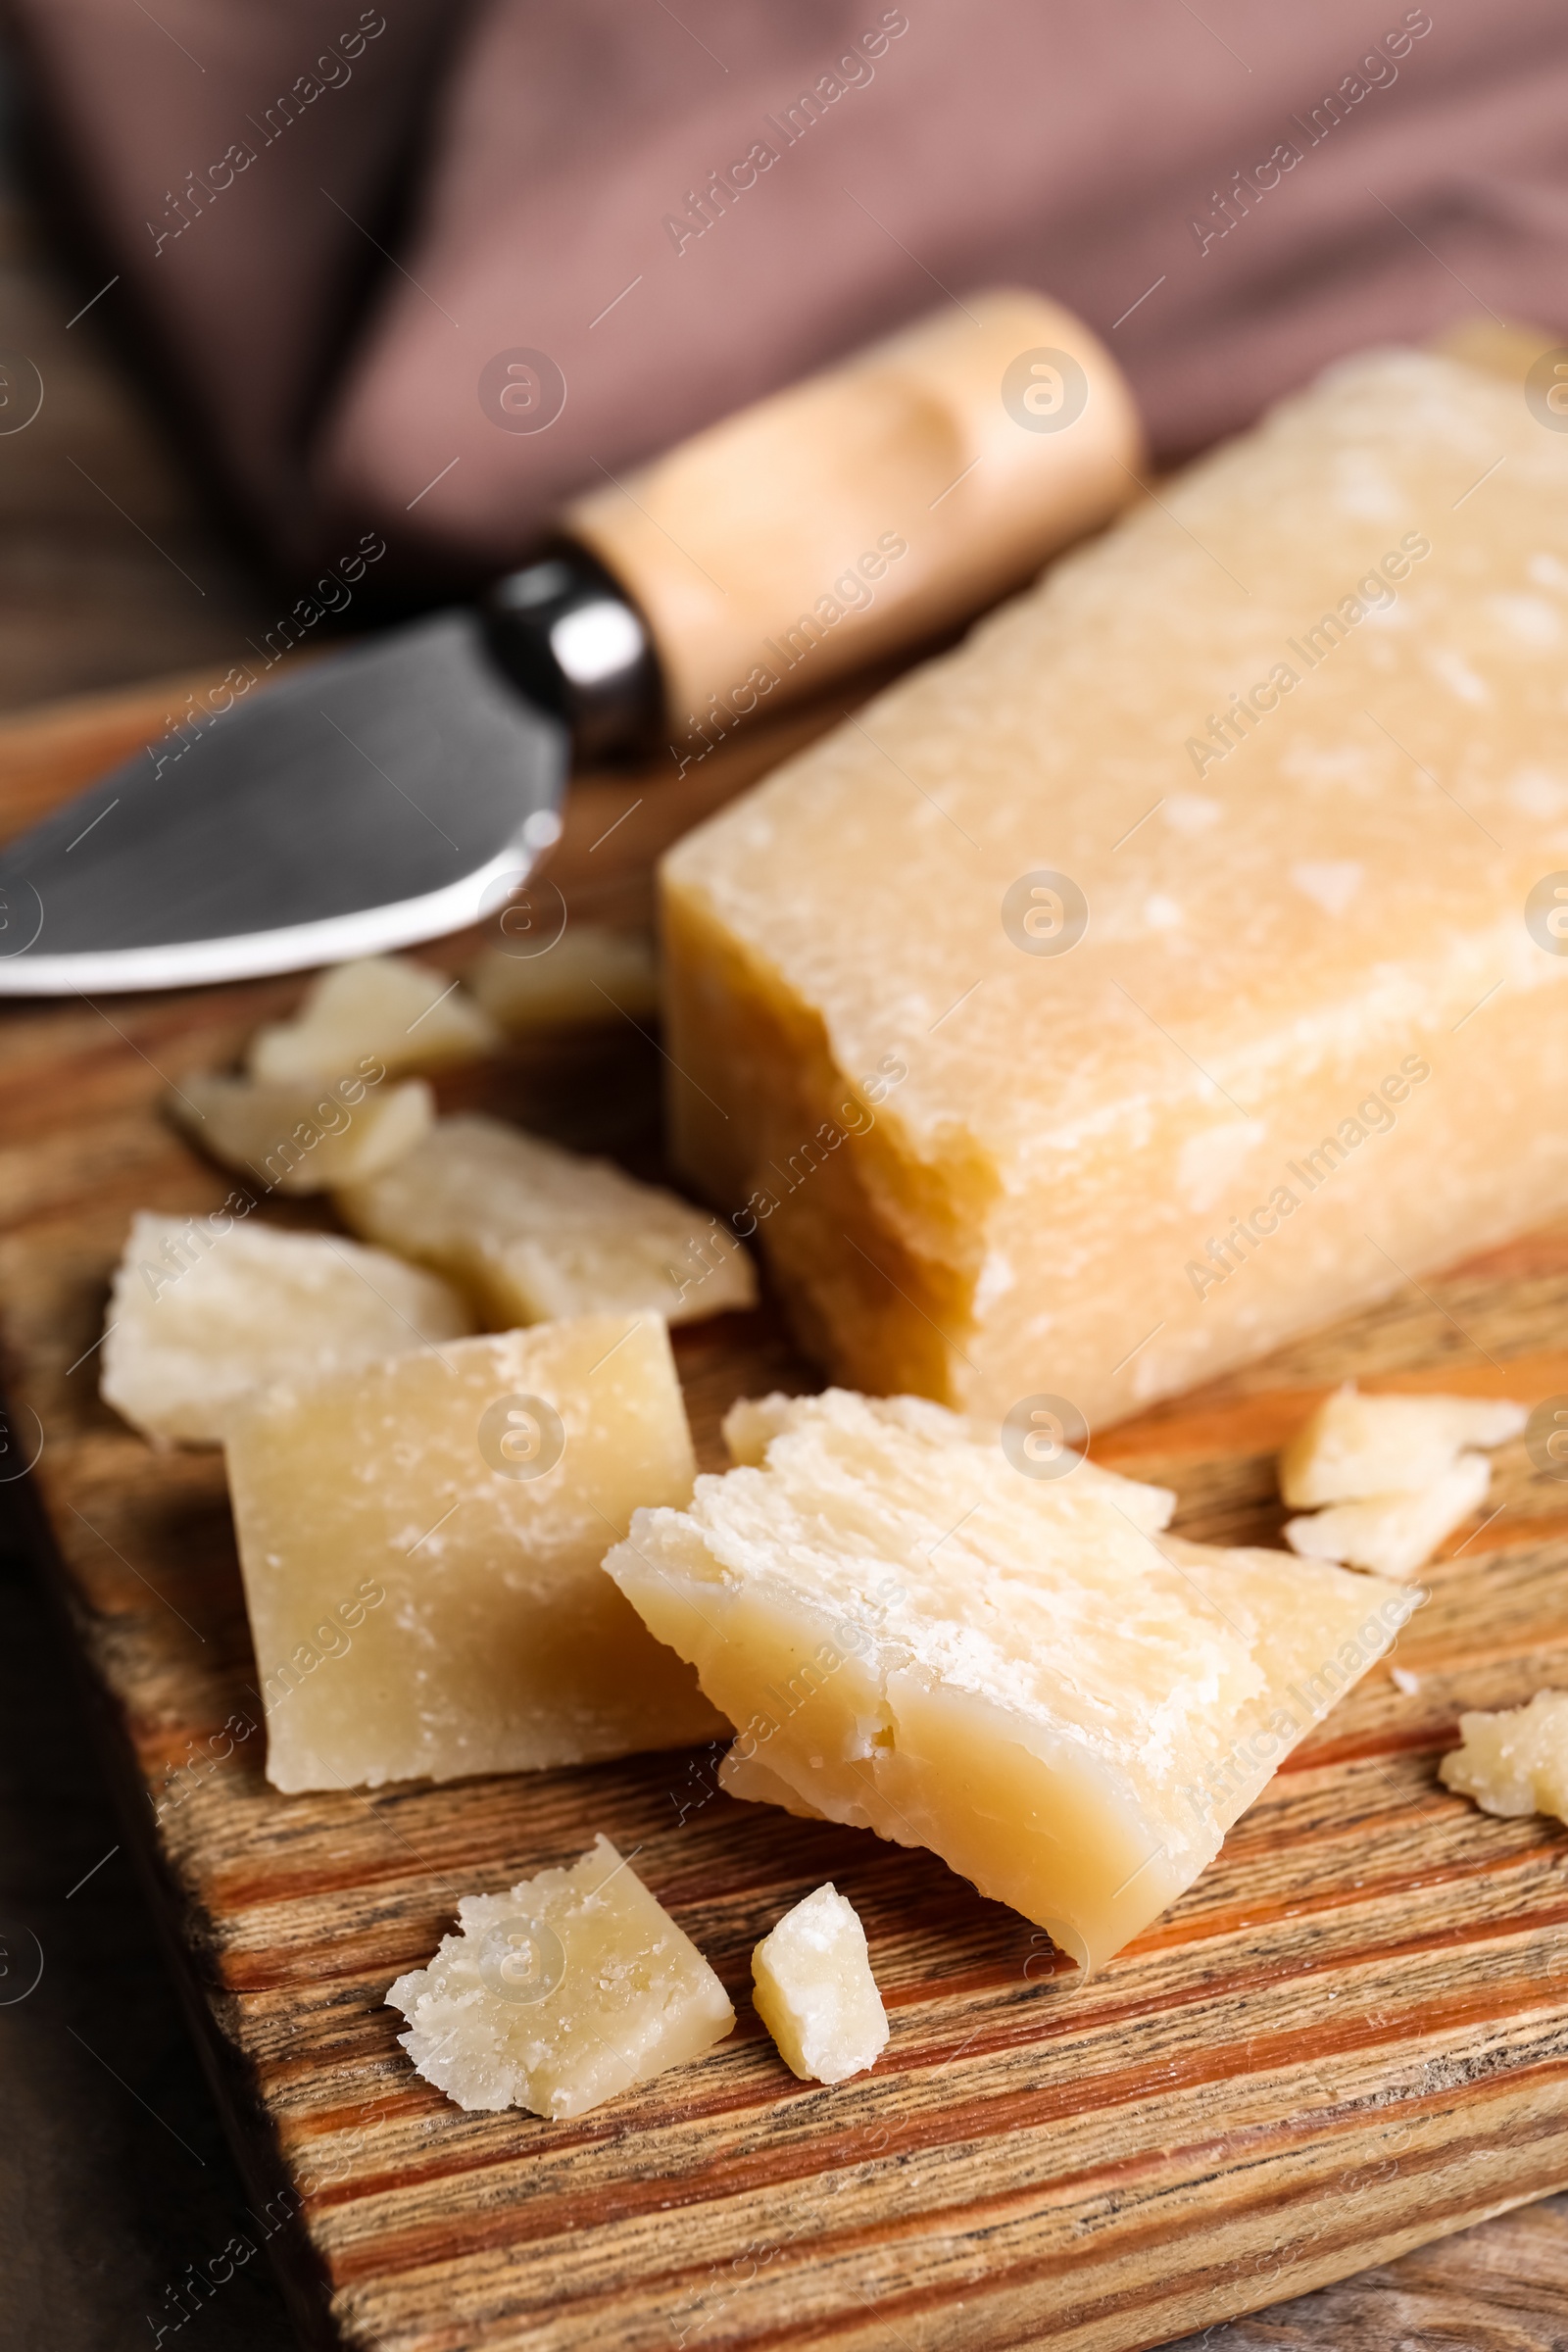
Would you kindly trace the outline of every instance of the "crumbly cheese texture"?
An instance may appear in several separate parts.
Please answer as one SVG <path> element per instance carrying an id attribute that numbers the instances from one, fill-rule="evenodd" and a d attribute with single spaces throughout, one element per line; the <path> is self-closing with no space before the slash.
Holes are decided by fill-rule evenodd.
<path id="1" fill-rule="evenodd" d="M 719 1728 L 689 1668 L 652 1638 L 599 1565 L 638 1504 L 683 1502 L 694 1477 L 691 1443 L 666 1333 L 657 1318 L 591 1317 L 410 1352 L 343 1378 L 298 1377 L 262 1394 L 229 1423 L 227 1470 L 268 1735 L 268 1778 L 280 1789 L 330 1788 L 573 1764 L 705 1739 Z"/>
<path id="2" fill-rule="evenodd" d="M 156 1441 L 197 1445 L 220 1443 L 235 1411 L 258 1388 L 301 1369 L 345 1374 L 421 1344 L 451 1341 L 473 1329 L 467 1302 L 445 1282 L 383 1251 L 332 1236 L 292 1233 L 221 1212 L 180 1219 L 142 1211 L 136 1215 L 113 1283 L 102 1350 L 101 1395 L 128 1423 Z"/>
<path id="3" fill-rule="evenodd" d="M 409 2023 L 398 2038 L 417 2072 L 466 2111 L 493 2111 L 515 2105 L 545 2118 L 574 2118 L 670 2068 L 696 2060 L 734 2029 L 735 2012 L 713 1970 L 609 1839 L 600 1835 L 590 1852 L 569 1869 L 546 1869 L 502 1894 L 466 1896 L 458 1904 L 459 1934 L 445 1936 L 429 1965 L 398 1978 L 385 1998 Z"/>
<path id="4" fill-rule="evenodd" d="M 303 1196 L 370 1177 L 399 1159 L 428 1133 L 434 1122 L 434 1097 L 423 1079 L 369 1085 L 358 1077 L 310 1084 L 193 1074 L 184 1078 L 168 1100 L 172 1114 L 201 1148 L 223 1164 L 250 1173 L 268 1191 Z"/>
<path id="5" fill-rule="evenodd" d="M 1344 1571 L 1261 1550 L 1218 1551 L 1160 1535 L 1171 1497 L 1082 1462 L 1061 1478 L 1035 1478 L 1015 1468 L 990 1428 L 914 1397 L 876 1400 L 833 1390 L 815 1398 L 772 1398 L 738 1413 L 737 1444 L 754 1461 L 698 1483 L 689 1508 L 641 1510 L 604 1564 L 657 1634 L 696 1665 L 705 1690 L 738 1728 L 726 1787 L 929 1848 L 1092 1966 L 1115 1951 L 1190 1885 L 1286 1752 L 1391 1642 L 1414 1597 Z"/>
<path id="6" fill-rule="evenodd" d="M 1375 1495 L 1360 1501 L 1334 1504 L 1314 1514 L 1287 1521 L 1284 1533 L 1293 1550 L 1303 1557 L 1330 1560 L 1403 1581 L 1413 1577 L 1432 1557 L 1442 1543 L 1482 1506 L 1490 1487 L 1491 1467 L 1483 1453 L 1462 1453 L 1418 1492 Z"/>
<path id="7" fill-rule="evenodd" d="M 445 1272 L 469 1292 L 483 1319 L 498 1328 L 585 1313 L 647 1310 L 678 1323 L 756 1303 L 756 1279 L 751 1260 L 726 1227 L 666 1191 L 642 1183 L 608 1161 L 585 1157 L 476 1113 L 441 1120 L 423 1143 L 377 1178 L 341 1190 L 336 1200 L 347 1222 L 361 1235 Z"/>
<path id="8" fill-rule="evenodd" d="M 1518 1817 L 1540 1812 L 1568 1822 L 1568 1692 L 1548 1690 L 1538 1691 L 1527 1705 L 1499 1712 L 1465 1712 L 1458 1721 L 1462 1745 L 1443 1757 L 1439 1769 L 1443 1783 L 1453 1791 L 1471 1797 L 1484 1812 L 1505 1817 Z"/>
<path id="9" fill-rule="evenodd" d="M 247 1063 L 252 1077 L 282 1083 L 336 1077 L 373 1056 L 392 1074 L 434 1070 L 480 1058 L 498 1050 L 504 1040 L 493 1022 L 449 976 L 398 957 L 376 956 L 329 968 L 314 983 L 292 1021 L 260 1029 L 252 1040 Z"/>
<path id="10" fill-rule="evenodd" d="M 891 2030 L 873 1974 L 863 1927 L 852 1904 L 830 1883 L 820 1886 L 786 1913 L 771 1933 L 755 1946 L 753 1955 L 754 2004 L 788 2066 L 800 2079 L 836 2082 L 871 2068 L 887 2043 Z"/>
<path id="11" fill-rule="evenodd" d="M 511 946 L 485 949 L 469 973 L 469 985 L 476 1002 L 508 1035 L 525 1038 L 544 1028 L 572 1027 L 656 1018 L 660 1009 L 659 978 L 652 941 L 647 935 L 586 923 L 569 923 L 553 945 L 530 955 Z"/>
<path id="12" fill-rule="evenodd" d="M 801 1334 L 838 1379 L 879 1394 L 908 1389 L 998 1417 L 1048 1384 L 1098 1426 L 1568 1206 L 1568 1127 L 1543 1109 L 1568 1090 L 1568 964 L 1529 894 L 1568 864 L 1562 666 L 1568 639 L 1568 436 L 1543 430 L 1514 386 L 1442 357 L 1388 351 L 1343 364 L 1054 568 L 1043 582 L 677 844 L 663 862 L 662 934 L 674 1155 L 708 1198 L 755 1224 Z"/>
<path id="13" fill-rule="evenodd" d="M 1325 1398 L 1280 1455 L 1280 1486 L 1283 1498 L 1297 1509 L 1423 1491 L 1452 1468 L 1461 1450 L 1495 1446 L 1519 1435 L 1528 1420 L 1528 1408 L 1517 1401 L 1421 1394 L 1365 1394 L 1348 1382 Z"/>

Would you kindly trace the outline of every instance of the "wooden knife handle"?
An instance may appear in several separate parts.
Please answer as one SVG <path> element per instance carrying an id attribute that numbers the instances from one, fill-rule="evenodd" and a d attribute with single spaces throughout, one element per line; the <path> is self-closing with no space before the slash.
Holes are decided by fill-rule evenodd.
<path id="1" fill-rule="evenodd" d="M 1101 525 L 1137 494 L 1142 442 L 1134 402 L 1113 360 L 1070 313 L 1035 293 L 996 289 L 956 302 L 846 363 L 755 405 L 566 510 L 563 527 L 601 560 L 638 605 L 656 642 L 670 730 L 683 738 L 713 712 L 722 728 L 765 703 L 769 709 L 957 622 L 1027 580 L 1053 552 Z"/>

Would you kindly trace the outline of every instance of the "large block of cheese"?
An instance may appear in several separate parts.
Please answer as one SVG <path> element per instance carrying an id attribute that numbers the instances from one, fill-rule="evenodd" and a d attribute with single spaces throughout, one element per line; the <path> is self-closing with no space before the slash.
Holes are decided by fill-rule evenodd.
<path id="1" fill-rule="evenodd" d="M 229 1422 L 228 1477 L 268 1732 L 268 1778 L 287 1791 L 526 1769 L 591 1760 L 710 1738 L 716 1723 L 688 1667 L 654 1641 L 599 1566 L 638 1504 L 685 1500 L 694 1476 L 691 1443 L 665 1329 L 657 1318 L 587 1317 L 405 1354 L 345 1377 L 297 1379 L 265 1392 Z"/>
<path id="2" fill-rule="evenodd" d="M 1057 1476 L 1004 1448 L 993 1430 L 915 1397 L 874 1400 L 832 1390 L 825 1396 L 738 1407 L 731 1424 L 743 1467 L 698 1480 L 690 1507 L 641 1510 L 604 1564 L 657 1634 L 696 1665 L 705 1690 L 739 1730 L 724 1777 L 728 1788 L 931 1848 L 987 1894 L 1012 1905 L 1090 1966 L 1113 1953 L 1190 1885 L 1288 1751 L 1390 1643 L 1419 1596 L 1341 1569 L 1264 1550 L 1215 1550 L 1161 1536 L 1171 1497 L 1080 1462 Z"/>
<path id="3" fill-rule="evenodd" d="M 807 1339 L 838 1378 L 883 1393 L 907 1388 L 995 1416 L 1045 1391 L 1104 1421 L 1568 1206 L 1568 1126 L 1553 1109 L 1568 1087 L 1568 438 L 1538 423 L 1516 387 L 1441 357 L 1388 352 L 1344 365 L 1060 564 L 1034 589 L 675 847 L 663 868 L 667 1037 L 677 1161 L 765 1250 Z"/>

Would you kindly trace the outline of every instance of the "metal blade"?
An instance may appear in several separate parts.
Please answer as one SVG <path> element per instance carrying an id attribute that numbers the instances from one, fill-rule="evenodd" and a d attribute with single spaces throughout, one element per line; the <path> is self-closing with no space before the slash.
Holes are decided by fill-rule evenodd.
<path id="1" fill-rule="evenodd" d="M 564 727 L 527 702 L 490 662 L 474 616 L 450 612 L 302 669 L 193 729 L 176 730 L 0 852 L 0 996 L 126 991 L 257 976 L 377 953 L 447 933 L 480 919 L 557 837 L 569 755 Z"/>

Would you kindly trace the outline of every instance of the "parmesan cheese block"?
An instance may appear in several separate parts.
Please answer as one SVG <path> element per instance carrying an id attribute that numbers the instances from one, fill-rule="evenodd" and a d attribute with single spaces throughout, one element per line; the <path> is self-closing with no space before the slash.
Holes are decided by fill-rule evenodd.
<path id="1" fill-rule="evenodd" d="M 1539 1811 L 1568 1822 L 1568 1691 L 1539 1690 L 1527 1705 L 1497 1712 L 1466 1712 L 1458 1719 L 1462 1746 L 1444 1756 L 1438 1769 L 1446 1788 L 1472 1798 L 1483 1811 L 1502 1817 L 1522 1817 Z"/>
<path id="2" fill-rule="evenodd" d="M 332 1236 L 296 1234 L 242 1220 L 245 1210 L 232 1208 L 183 1219 L 138 1212 L 113 1284 L 102 1354 L 101 1394 L 127 1421 L 155 1441 L 212 1445 L 221 1440 L 237 1407 L 260 1386 L 300 1371 L 348 1372 L 385 1357 L 455 1339 L 473 1328 L 466 1303 L 446 1283 L 382 1251 Z"/>
<path id="3" fill-rule="evenodd" d="M 292 1021 L 260 1029 L 252 1041 L 247 1064 L 253 1077 L 277 1083 L 335 1077 L 358 1066 L 365 1056 L 375 1056 L 389 1073 L 433 1070 L 479 1058 L 497 1050 L 503 1040 L 488 1016 L 448 976 L 394 956 L 375 956 L 329 968 L 316 980 Z"/>
<path id="4" fill-rule="evenodd" d="M 698 1480 L 690 1507 L 643 1509 L 604 1564 L 658 1635 L 696 1665 L 705 1690 L 738 1728 L 726 1788 L 930 1848 L 987 1894 L 1013 1905 L 1087 1966 L 1107 1958 L 1190 1885 L 1288 1751 L 1390 1643 L 1417 1596 L 1340 1570 L 1261 1550 L 1220 1551 L 1158 1535 L 1170 1498 L 1084 1462 L 1054 1478 L 1018 1467 L 990 1429 L 917 1397 L 873 1400 L 832 1390 L 819 1398 L 774 1399 L 739 1414 L 738 1444 L 761 1462 Z"/>
<path id="5" fill-rule="evenodd" d="M 336 1199 L 346 1221 L 360 1234 L 446 1272 L 470 1294 L 482 1317 L 498 1328 L 585 1313 L 648 1310 L 675 1323 L 756 1303 L 756 1279 L 750 1259 L 726 1227 L 665 1191 L 641 1183 L 606 1160 L 589 1159 L 478 1114 L 442 1120 L 424 1143 L 380 1176 L 341 1191 Z"/>
<path id="6" fill-rule="evenodd" d="M 444 1937 L 429 1966 L 399 1977 L 385 1996 L 411 2029 L 397 2037 L 417 2071 L 466 2110 L 499 2110 L 514 2104 L 546 2118 L 572 2118 L 673 2066 L 697 2059 L 734 2029 L 734 2010 L 713 1970 L 603 1835 L 572 1869 L 545 1869 L 501 1895 L 469 1895 L 459 1902 L 460 1934 Z"/>
<path id="7" fill-rule="evenodd" d="M 795 1905 L 753 1952 L 754 2004 L 786 2063 L 800 2079 L 836 2082 L 871 2068 L 889 2039 L 890 2027 L 871 1969 L 865 1932 L 853 1906 L 828 1883 Z"/>
<path id="8" fill-rule="evenodd" d="M 628 1016 L 639 1022 L 656 1018 L 660 1009 L 659 982 L 652 942 L 646 935 L 586 922 L 567 925 L 554 945 L 535 955 L 520 955 L 502 946 L 484 950 L 468 975 L 474 999 L 505 1032 L 524 1038 L 545 1027 L 615 1023 Z"/>
<path id="9" fill-rule="evenodd" d="M 716 1725 L 689 1668 L 652 1639 L 599 1566 L 638 1504 L 682 1502 L 691 1491 L 694 1456 L 665 1329 L 657 1318 L 589 1317 L 407 1354 L 345 1377 L 312 1378 L 309 1369 L 257 1396 L 228 1426 L 227 1470 L 268 1733 L 268 1778 L 287 1791 L 574 1764 L 710 1738 Z M 348 1624 L 342 1602 L 366 1604 L 361 1621 Z"/>
<path id="10" fill-rule="evenodd" d="M 253 1174 L 267 1190 L 299 1196 L 371 1176 L 403 1155 L 428 1133 L 434 1121 L 433 1096 L 427 1084 L 418 1078 L 388 1086 L 357 1075 L 312 1086 L 258 1081 L 218 1075 L 189 1075 L 170 1094 L 169 1108 L 177 1121 L 216 1160 Z"/>
<path id="11" fill-rule="evenodd" d="M 1391 351 L 1349 361 L 1147 501 L 1011 604 L 675 846 L 662 866 L 667 1050 L 676 1164 L 764 1247 L 803 1337 L 838 1378 L 880 1393 L 910 1389 L 995 1418 L 1048 1389 L 1099 1425 L 1568 1206 L 1568 1127 L 1549 1110 L 1568 1088 L 1568 777 L 1562 666 L 1568 640 L 1568 437 L 1541 427 L 1516 389 L 1449 358 Z"/>
<path id="12" fill-rule="evenodd" d="M 1451 1470 L 1462 1448 L 1494 1446 L 1522 1433 L 1528 1419 L 1528 1407 L 1513 1401 L 1432 1395 L 1363 1394 L 1348 1382 L 1324 1400 L 1280 1456 L 1280 1488 L 1285 1501 L 1298 1508 L 1423 1491 Z"/>

